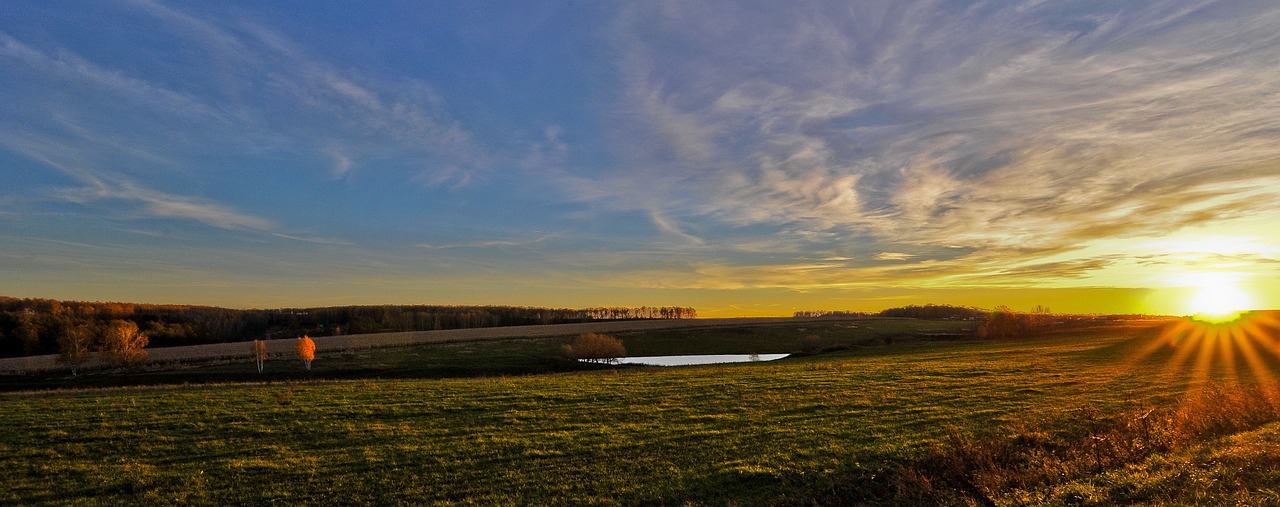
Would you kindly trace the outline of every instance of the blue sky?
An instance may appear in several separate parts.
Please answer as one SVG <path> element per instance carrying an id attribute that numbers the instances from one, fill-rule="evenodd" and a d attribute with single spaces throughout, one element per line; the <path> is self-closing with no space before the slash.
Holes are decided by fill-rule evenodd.
<path id="1" fill-rule="evenodd" d="M 1237 285 L 1259 305 L 1280 306 L 1272 281 L 1280 272 L 1280 65 L 1280 6 L 1266 1 L 990 2 L 299 2 L 7 2 L 0 9 L 0 295 L 260 307 L 343 304 L 690 305 L 709 315 L 789 314 L 796 309 L 874 309 L 904 303 L 1045 304 L 1073 311 L 1181 311 L 1174 299 L 1207 284 Z"/>

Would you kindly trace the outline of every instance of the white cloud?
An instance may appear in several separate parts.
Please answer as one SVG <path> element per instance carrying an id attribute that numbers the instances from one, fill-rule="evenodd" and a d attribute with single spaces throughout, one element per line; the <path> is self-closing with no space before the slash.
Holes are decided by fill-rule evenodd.
<path id="1" fill-rule="evenodd" d="M 549 125 L 543 128 L 543 138 L 538 142 L 530 143 L 528 151 L 521 163 L 522 168 L 533 170 L 552 172 L 563 170 L 570 152 L 570 146 L 562 140 L 562 128 L 556 125 Z"/>
<path id="2" fill-rule="evenodd" d="M 0 31 L 0 56 L 8 60 L 10 65 L 21 66 L 25 71 L 46 76 L 50 79 L 98 89 L 136 104 L 140 104 L 165 113 L 186 117 L 199 117 L 205 121 L 226 121 L 221 112 L 196 98 L 99 65 L 67 50 L 45 51 L 30 46 Z"/>
<path id="3" fill-rule="evenodd" d="M 665 235 L 677 238 L 685 242 L 697 245 L 705 244 L 704 240 L 685 231 L 674 221 L 661 212 L 657 211 L 650 211 L 649 216 L 651 221 L 658 230 Z"/>
<path id="4" fill-rule="evenodd" d="M 490 249 L 521 248 L 532 247 L 538 245 L 555 238 L 555 235 L 544 235 L 532 238 L 525 238 L 475 241 L 468 242 L 448 243 L 422 243 L 415 245 L 418 248 L 430 250 L 475 249 Z"/>
<path id="5" fill-rule="evenodd" d="M 341 178 L 346 176 L 351 171 L 353 163 L 351 159 L 345 155 L 338 148 L 331 148 L 326 150 L 328 154 L 333 160 L 333 166 L 331 172 L 335 178 Z"/>
<path id="6" fill-rule="evenodd" d="M 1180 2 L 1082 6 L 1047 2 L 975 4 L 964 11 L 946 3 L 885 1 L 777 7 L 724 2 L 632 8 L 616 24 L 621 77 L 629 86 L 621 95 L 620 133 L 644 140 L 644 158 L 625 175 L 603 175 L 601 185 L 681 175 L 681 187 L 625 185 L 644 194 L 633 203 L 666 202 L 688 219 L 736 226 L 765 225 L 785 230 L 831 231 L 830 245 L 851 241 L 909 246 L 977 248 L 1018 259 L 1081 247 L 1101 238 L 1145 236 L 1261 213 L 1276 215 L 1275 190 L 1265 199 L 1250 189 L 1280 189 L 1280 146 L 1271 141 L 1280 133 L 1280 34 L 1280 8 L 1271 5 Z"/>
<path id="7" fill-rule="evenodd" d="M 917 256 L 913 254 L 894 252 L 882 252 L 875 256 L 875 260 L 888 261 L 906 261 Z"/>
<path id="8" fill-rule="evenodd" d="M 246 230 L 264 232 L 276 229 L 278 225 L 269 220 L 243 213 L 222 205 L 202 199 L 156 191 L 126 180 L 114 182 L 109 182 L 81 172 L 81 178 L 88 186 L 61 192 L 63 199 L 85 205 L 91 205 L 101 201 L 123 201 L 135 205 L 134 212 L 144 218 L 159 218 L 191 220 L 222 229 L 233 230 Z"/>
<path id="9" fill-rule="evenodd" d="M 38 47 L 0 31 L 0 57 L 28 83 L 47 82 L 46 91 L 35 91 L 23 99 L 33 112 L 26 124 L 45 122 L 37 113 L 62 109 L 77 117 L 75 122 L 90 130 L 127 138 L 129 144 L 167 147 L 174 158 L 200 151 L 244 154 L 283 151 L 304 157 L 317 155 L 337 160 L 328 172 L 346 177 L 354 167 L 401 171 L 405 180 L 415 177 L 422 167 L 451 166 L 470 174 L 446 180 L 454 186 L 487 171 L 486 155 L 476 145 L 470 133 L 448 114 L 431 85 L 418 80 L 381 78 L 347 68 L 342 69 L 290 41 L 286 36 L 244 19 L 206 17 L 149 1 L 128 2 L 134 12 L 122 11 L 119 16 L 144 15 L 160 27 L 153 36 L 208 58 L 166 60 L 147 66 L 118 65 L 108 58 L 90 59 L 66 47 Z M 45 136 L 63 136 L 59 130 L 27 126 L 30 132 Z M 69 85 L 81 90 L 69 101 L 55 91 Z M 134 41 L 126 39 L 116 42 L 127 49 Z M 121 101 L 141 108 L 115 105 Z"/>

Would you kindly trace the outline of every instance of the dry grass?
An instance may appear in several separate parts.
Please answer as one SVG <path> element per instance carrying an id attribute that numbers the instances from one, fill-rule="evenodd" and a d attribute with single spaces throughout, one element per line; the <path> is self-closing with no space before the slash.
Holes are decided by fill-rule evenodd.
<path id="1" fill-rule="evenodd" d="M 979 435 L 953 430 L 943 442 L 930 446 L 918 457 L 900 466 L 885 484 L 892 503 L 907 505 L 991 505 L 1006 504 L 1028 492 L 1047 492 L 1055 486 L 1141 462 L 1157 454 L 1180 450 L 1214 438 L 1255 429 L 1280 419 L 1280 388 L 1274 385 L 1265 387 L 1244 387 L 1236 385 L 1214 385 L 1189 395 L 1180 405 L 1168 407 L 1137 407 L 1120 413 L 1110 414 L 1088 407 L 1077 410 L 1055 428 L 1006 427 L 1000 435 Z"/>

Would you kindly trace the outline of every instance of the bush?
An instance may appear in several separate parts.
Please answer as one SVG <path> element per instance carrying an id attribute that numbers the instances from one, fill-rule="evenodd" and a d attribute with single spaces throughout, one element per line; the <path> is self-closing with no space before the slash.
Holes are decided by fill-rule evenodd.
<path id="1" fill-rule="evenodd" d="M 593 333 L 585 333 L 580 335 L 570 344 L 563 346 L 562 350 L 565 356 L 571 359 L 600 363 L 611 363 L 616 362 L 618 358 L 626 356 L 626 350 L 621 340 L 610 335 Z"/>
<path id="2" fill-rule="evenodd" d="M 1045 313 L 1026 313 L 1016 312 L 1005 306 L 999 306 L 989 314 L 978 330 L 979 337 L 985 339 L 1007 339 L 1035 337 L 1043 333 L 1046 327 L 1049 315 Z"/>

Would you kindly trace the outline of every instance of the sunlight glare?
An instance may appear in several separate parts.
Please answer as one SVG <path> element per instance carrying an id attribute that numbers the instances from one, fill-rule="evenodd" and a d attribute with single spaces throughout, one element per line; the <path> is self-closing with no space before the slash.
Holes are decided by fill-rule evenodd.
<path id="1" fill-rule="evenodd" d="M 1234 320 L 1244 312 L 1253 309 L 1253 301 L 1250 295 L 1230 280 L 1220 278 L 1201 286 L 1199 290 L 1188 303 L 1190 312 L 1198 319 L 1213 322 L 1222 322 Z"/>

